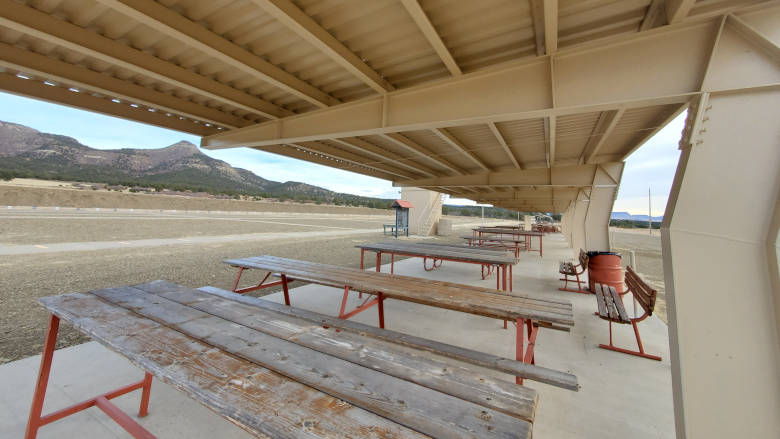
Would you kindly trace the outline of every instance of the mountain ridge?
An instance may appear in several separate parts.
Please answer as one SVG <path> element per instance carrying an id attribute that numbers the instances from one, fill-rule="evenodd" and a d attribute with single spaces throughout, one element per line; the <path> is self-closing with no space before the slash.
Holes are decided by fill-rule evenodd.
<path id="1" fill-rule="evenodd" d="M 334 192 L 327 189 L 295 181 L 280 182 L 266 179 L 248 170 L 234 167 L 223 161 L 206 156 L 195 144 L 183 140 L 162 148 L 146 149 L 99 149 L 88 147 L 72 137 L 42 132 L 24 125 L 0 121 L 0 178 L 29 177 L 57 180 L 69 180 L 131 186 L 146 186 L 214 193 L 268 197 L 286 197 L 304 200 L 352 203 L 383 203 L 387 200 Z"/>

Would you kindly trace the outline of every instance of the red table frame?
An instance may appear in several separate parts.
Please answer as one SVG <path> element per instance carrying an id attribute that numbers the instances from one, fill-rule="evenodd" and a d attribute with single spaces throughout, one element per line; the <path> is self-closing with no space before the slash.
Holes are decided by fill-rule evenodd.
<path id="1" fill-rule="evenodd" d="M 60 319 L 55 314 L 50 314 L 39 372 L 24 439 L 33 439 L 37 437 L 37 432 L 41 427 L 91 407 L 97 406 L 132 436 L 137 439 L 152 439 L 157 438 L 111 402 L 109 400 L 138 389 L 142 390 L 138 416 L 143 417 L 147 415 L 152 381 L 152 375 L 146 372 L 143 380 L 125 386 L 42 416 L 42 410 L 49 379 L 59 326 Z"/>

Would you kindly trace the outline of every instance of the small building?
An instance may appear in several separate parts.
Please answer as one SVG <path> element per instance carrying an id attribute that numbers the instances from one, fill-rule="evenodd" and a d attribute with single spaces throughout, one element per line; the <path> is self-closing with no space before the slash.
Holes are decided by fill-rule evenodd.
<path id="1" fill-rule="evenodd" d="M 391 206 L 395 211 L 395 223 L 391 225 L 386 225 L 384 227 L 384 232 L 387 233 L 388 226 L 390 227 L 391 234 L 398 238 L 399 231 L 407 236 L 409 235 L 409 211 L 413 206 L 411 202 L 404 200 L 395 200 Z"/>

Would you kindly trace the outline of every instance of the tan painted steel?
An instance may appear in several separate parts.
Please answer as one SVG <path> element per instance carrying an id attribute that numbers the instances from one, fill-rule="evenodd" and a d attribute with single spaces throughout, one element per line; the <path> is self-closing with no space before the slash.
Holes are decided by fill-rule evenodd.
<path id="1" fill-rule="evenodd" d="M 419 187 L 522 211 L 561 212 L 563 233 L 574 248 L 610 249 L 606 224 L 622 176 L 624 160 L 673 118 L 691 107 L 681 142 L 682 156 L 666 216 L 663 234 L 678 437 L 735 436 L 767 437 L 779 430 L 780 284 L 778 263 L 780 219 L 777 114 L 780 79 L 780 2 L 756 0 L 450 0 L 0 0 L 0 90 L 199 135 L 205 148 L 249 147 L 393 181 L 398 187 Z"/>

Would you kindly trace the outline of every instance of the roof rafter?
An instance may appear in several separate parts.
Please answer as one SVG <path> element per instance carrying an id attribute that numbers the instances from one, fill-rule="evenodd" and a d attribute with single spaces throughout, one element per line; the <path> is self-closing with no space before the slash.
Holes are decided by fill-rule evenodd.
<path id="1" fill-rule="evenodd" d="M 34 98 L 53 103 L 103 114 L 201 136 L 212 134 L 218 132 L 215 126 L 209 127 L 191 120 L 183 120 L 176 117 L 169 117 L 160 112 L 151 112 L 141 108 L 135 108 L 129 105 L 113 103 L 110 99 L 93 96 L 92 94 L 75 92 L 63 87 L 46 85 L 41 81 L 30 79 L 23 79 L 7 73 L 0 73 L 0 89 L 10 93 Z"/>
<path id="2" fill-rule="evenodd" d="M 445 159 L 434 154 L 426 148 L 398 133 L 388 133 L 386 134 L 381 134 L 382 137 L 392 142 L 396 145 L 406 150 L 418 155 L 443 167 L 457 174 L 464 175 L 466 172 Z"/>
<path id="3" fill-rule="evenodd" d="M 500 144 L 515 167 L 515 168 L 522 169 L 524 168 L 522 167 L 509 147 L 504 137 L 501 133 L 497 126 L 494 122 L 488 122 L 488 126 L 494 135 L 499 144 Z"/>
<path id="4" fill-rule="evenodd" d="M 21 72 L 39 76 L 48 80 L 98 92 L 107 96 L 186 116 L 193 119 L 233 128 L 250 125 L 252 122 L 213 108 L 202 106 L 186 100 L 110 76 L 67 63 L 62 61 L 2 43 L 0 43 L 0 65 L 13 68 Z"/>
<path id="5" fill-rule="evenodd" d="M 11 0 L 0 0 L 0 25 L 32 36 L 77 52 L 181 88 L 200 95 L 273 119 L 291 115 L 292 112 L 239 90 L 202 76 L 156 57 L 145 53 L 98 34 Z"/>
<path id="6" fill-rule="evenodd" d="M 534 27 L 537 56 L 555 53 L 558 47 L 558 0 L 529 0 Z"/>
<path id="7" fill-rule="evenodd" d="M 415 22 L 417 26 L 429 42 L 444 64 L 453 76 L 460 76 L 462 71 L 453 57 L 451 53 L 442 40 L 435 28 L 417 0 L 401 0 L 402 4 Z"/>
<path id="8" fill-rule="evenodd" d="M 584 165 L 558 166 L 551 168 L 538 168 L 522 170 L 499 171 L 459 176 L 449 176 L 408 180 L 395 180 L 393 185 L 403 187 L 484 187 L 488 186 L 497 187 L 583 187 L 593 185 L 593 176 L 596 171 L 597 165 L 585 164 Z M 610 187 L 614 185 L 605 185 Z"/>
<path id="9" fill-rule="evenodd" d="M 666 22 L 665 11 L 665 0 L 652 0 L 648 6 L 644 17 L 640 25 L 639 31 L 642 32 L 664 24 Z"/>
<path id="10" fill-rule="evenodd" d="M 581 156 L 579 162 L 590 164 L 598 153 L 609 137 L 617 125 L 625 111 L 624 107 L 620 109 L 602 112 Z"/>
<path id="11" fill-rule="evenodd" d="M 470 159 L 481 168 L 487 171 L 492 170 L 478 157 L 450 133 L 446 130 L 436 128 L 432 130 L 438 137 Z"/>
<path id="12" fill-rule="evenodd" d="M 271 145 L 267 146 L 253 147 L 254 149 L 287 157 L 319 164 L 381 179 L 390 179 L 390 175 L 386 173 L 372 170 L 360 165 L 356 165 L 336 159 L 328 157 L 322 154 L 316 153 L 292 146 L 280 145 Z"/>
<path id="13" fill-rule="evenodd" d="M 684 20 L 688 15 L 696 0 L 666 0 L 665 5 L 666 16 L 669 24 L 673 24 Z"/>
<path id="14" fill-rule="evenodd" d="M 198 50 L 248 74 L 259 77 L 271 84 L 308 102 L 321 108 L 336 104 L 340 101 L 284 70 L 257 56 L 178 13 L 153 0 L 97 0 L 102 3 L 133 19 L 173 37 Z"/>
<path id="15" fill-rule="evenodd" d="M 292 30 L 302 38 L 316 47 L 359 79 L 381 94 L 394 89 L 393 85 L 388 82 L 385 78 L 371 68 L 359 57 L 292 2 L 288 0 L 252 0 L 256 4 L 283 24 Z"/>
<path id="16" fill-rule="evenodd" d="M 407 169 L 419 174 L 431 177 L 439 175 L 435 171 L 409 159 L 393 157 L 390 152 L 368 142 L 358 138 L 336 138 L 327 140 L 337 143 L 358 153 L 362 153 L 373 157 L 383 162 L 388 162 L 400 167 Z"/>
<path id="17" fill-rule="evenodd" d="M 545 142 L 546 148 L 546 157 L 547 167 L 549 168 L 553 167 L 555 163 L 556 153 L 557 129 L 557 119 L 553 114 L 544 119 Z"/>
<path id="18" fill-rule="evenodd" d="M 373 162 L 366 158 L 347 151 L 343 151 L 317 141 L 304 144 L 300 143 L 291 143 L 290 146 L 294 146 L 308 151 L 328 156 L 345 162 L 364 167 L 387 174 L 404 178 L 410 178 L 410 174 L 404 172 L 392 166 L 380 164 Z"/>

